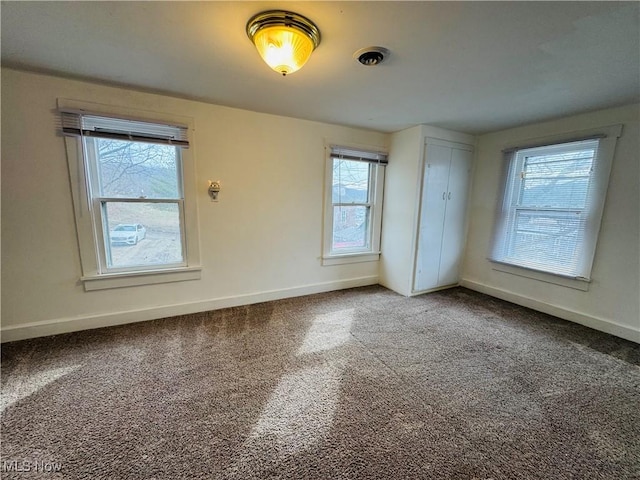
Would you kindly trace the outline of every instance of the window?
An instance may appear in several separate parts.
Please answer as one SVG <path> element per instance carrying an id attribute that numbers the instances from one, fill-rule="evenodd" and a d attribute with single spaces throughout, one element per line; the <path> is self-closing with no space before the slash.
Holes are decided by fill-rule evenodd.
<path id="1" fill-rule="evenodd" d="M 377 260 L 379 255 L 382 197 L 384 174 L 384 167 L 387 162 L 387 154 L 336 146 L 329 148 L 329 157 L 327 162 L 325 215 L 324 258 L 323 264 L 327 265 L 352 262 Z"/>
<path id="2" fill-rule="evenodd" d="M 68 153 L 83 271 L 83 279 L 86 290 L 199 278 L 199 268 L 196 276 L 188 270 L 199 260 L 190 250 L 197 245 L 197 231 L 187 229 L 187 222 L 194 223 L 193 202 L 186 202 L 184 184 L 184 153 L 189 145 L 186 126 L 127 119 L 75 111 L 62 110 L 62 132 L 67 138 Z"/>
<path id="3" fill-rule="evenodd" d="M 496 262 L 585 281 L 590 279 L 592 266 L 614 148 L 617 135 L 600 134 L 581 139 L 505 150 L 508 169 L 502 206 L 499 217 L 491 259 Z"/>

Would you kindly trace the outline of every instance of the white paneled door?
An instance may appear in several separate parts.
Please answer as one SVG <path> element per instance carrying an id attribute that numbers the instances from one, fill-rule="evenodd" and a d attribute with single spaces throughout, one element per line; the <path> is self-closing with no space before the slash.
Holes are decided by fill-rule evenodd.
<path id="1" fill-rule="evenodd" d="M 459 280 L 460 265 L 465 243 L 465 221 L 472 155 L 471 147 L 444 141 L 428 139 L 425 146 L 425 157 L 419 221 L 415 270 L 413 292 L 419 292 L 444 286 L 457 284 Z"/>

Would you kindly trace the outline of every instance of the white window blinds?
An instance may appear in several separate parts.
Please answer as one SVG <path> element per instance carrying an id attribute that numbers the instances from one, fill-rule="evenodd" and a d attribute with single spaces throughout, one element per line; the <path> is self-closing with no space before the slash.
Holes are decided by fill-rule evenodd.
<path id="1" fill-rule="evenodd" d="M 187 127 L 154 123 L 74 112 L 62 111 L 61 115 L 62 131 L 65 136 L 81 136 L 136 141 L 151 143 L 167 144 L 184 148 L 189 148 Z"/>
<path id="2" fill-rule="evenodd" d="M 597 186 L 598 176 L 604 173 L 599 167 L 601 138 L 592 138 L 558 144 L 512 149 L 504 152 L 508 170 L 503 200 L 499 214 L 491 260 L 573 278 L 589 279 L 594 255 L 604 197 Z"/>
<path id="3" fill-rule="evenodd" d="M 388 164 L 388 157 L 387 153 L 383 152 L 368 151 L 333 145 L 331 147 L 331 156 L 334 158 L 348 160 L 370 162 L 384 165 Z"/>

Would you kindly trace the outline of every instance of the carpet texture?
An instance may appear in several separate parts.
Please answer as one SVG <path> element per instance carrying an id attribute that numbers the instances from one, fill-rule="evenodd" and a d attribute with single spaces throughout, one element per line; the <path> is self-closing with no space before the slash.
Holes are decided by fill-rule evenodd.
<path id="1" fill-rule="evenodd" d="M 640 345 L 458 287 L 409 299 L 377 286 L 334 292 L 141 323 L 5 344 L 2 349 L 2 479 L 95 479 L 609 479 L 640 479 Z"/>

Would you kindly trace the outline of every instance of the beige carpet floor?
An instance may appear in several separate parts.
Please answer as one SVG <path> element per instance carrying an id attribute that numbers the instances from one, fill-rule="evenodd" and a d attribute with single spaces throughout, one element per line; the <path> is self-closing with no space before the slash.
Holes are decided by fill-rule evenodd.
<path id="1" fill-rule="evenodd" d="M 11 479 L 409 479 L 640 479 L 640 345 L 460 288 L 409 298 L 375 286 L 6 344 L 2 348 L 1 478 Z"/>

